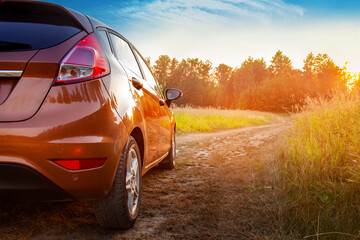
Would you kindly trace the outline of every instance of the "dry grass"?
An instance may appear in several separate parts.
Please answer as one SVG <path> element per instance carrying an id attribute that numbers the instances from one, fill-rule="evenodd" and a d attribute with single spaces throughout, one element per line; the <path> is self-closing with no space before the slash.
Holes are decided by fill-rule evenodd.
<path id="1" fill-rule="evenodd" d="M 208 132 L 241 127 L 254 126 L 272 123 L 279 120 L 279 115 L 268 113 L 255 111 L 239 110 L 224 110 L 213 108 L 204 108 L 182 107 L 178 107 L 173 109 L 176 119 L 177 124 L 177 128 L 180 133 L 201 132 Z"/>
<path id="2" fill-rule="evenodd" d="M 287 229 L 298 229 L 303 236 L 315 234 L 312 239 L 353 239 L 360 232 L 360 101 L 359 97 L 340 94 L 336 94 L 330 99 L 308 99 L 306 106 L 302 108 L 302 112 L 295 116 L 295 125 L 288 137 L 286 143 L 281 146 L 277 163 L 280 175 L 279 186 L 283 204 L 283 215 L 287 223 Z M 320 233 L 334 232 L 329 234 Z M 349 234 L 353 236 L 349 238 Z M 334 233 L 339 232 L 344 234 Z"/>

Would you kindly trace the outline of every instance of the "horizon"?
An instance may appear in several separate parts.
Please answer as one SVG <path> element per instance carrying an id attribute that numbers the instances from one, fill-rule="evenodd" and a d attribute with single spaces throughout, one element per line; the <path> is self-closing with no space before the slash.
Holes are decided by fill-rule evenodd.
<path id="1" fill-rule="evenodd" d="M 255 59 L 264 58 L 268 66 L 276 52 L 280 50 L 291 59 L 294 68 L 302 69 L 304 60 L 309 53 L 327 53 L 340 68 L 348 62 L 347 68 L 352 72 L 360 72 L 360 48 L 355 47 L 360 38 L 360 18 L 357 13 L 360 9 L 360 1 L 349 1 L 345 2 L 332 0 L 305 1 L 293 0 L 244 0 L 240 1 L 232 0 L 202 0 L 195 2 L 182 0 L 178 1 L 172 0 L 125 1 L 115 2 L 108 0 L 104 0 L 100 7 L 96 1 L 84 1 L 52 0 L 48 2 L 60 4 L 93 17 L 103 22 L 123 35 L 133 43 L 145 57 L 151 57 L 151 64 L 161 55 L 167 55 L 178 59 L 197 58 L 210 61 L 215 66 L 221 63 L 234 67 L 238 66 L 250 56 Z"/>

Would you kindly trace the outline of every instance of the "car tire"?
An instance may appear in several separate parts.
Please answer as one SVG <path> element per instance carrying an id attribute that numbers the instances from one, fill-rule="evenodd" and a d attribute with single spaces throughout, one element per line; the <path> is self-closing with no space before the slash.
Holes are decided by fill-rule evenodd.
<path id="1" fill-rule="evenodd" d="M 96 202 L 94 207 L 96 218 L 100 225 L 106 228 L 119 229 L 126 229 L 130 228 L 134 225 L 139 213 L 142 194 L 141 163 L 141 155 L 136 140 L 131 136 L 130 136 L 124 148 L 116 173 L 112 188 L 105 198 Z"/>
<path id="2" fill-rule="evenodd" d="M 161 168 L 170 170 L 175 168 L 176 164 L 176 146 L 175 131 L 174 131 L 172 139 L 172 143 L 171 146 L 170 151 L 164 160 L 162 160 L 160 164 L 159 164 Z"/>

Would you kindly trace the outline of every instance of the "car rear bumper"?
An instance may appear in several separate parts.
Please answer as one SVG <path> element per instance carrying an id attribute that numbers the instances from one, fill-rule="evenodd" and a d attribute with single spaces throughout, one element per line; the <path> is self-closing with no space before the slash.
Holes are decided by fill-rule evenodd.
<path id="1" fill-rule="evenodd" d="M 100 199 L 106 195 L 111 188 L 119 160 L 128 135 L 125 126 L 111 105 L 107 92 L 100 79 L 88 82 L 52 87 L 40 109 L 33 117 L 25 121 L 17 122 L 0 122 L 0 174 L 2 166 L 8 166 L 25 167 L 35 172 L 48 181 L 53 185 L 62 190 L 72 198 L 80 200 Z M 85 170 L 67 170 L 52 161 L 57 160 L 92 159 L 93 158 L 106 158 L 105 164 L 97 168 Z M 4 179 L 0 178 L 5 184 L 0 186 L 0 193 L 4 197 L 14 191 L 9 188 L 11 181 L 6 181 L 10 175 L 5 175 Z M 37 187 L 22 189 L 31 200 L 31 191 L 34 195 L 38 194 Z M 18 185 L 16 192 L 21 192 L 21 186 L 26 186 L 26 179 L 19 178 L 19 181 L 15 181 Z M 59 195 L 59 199 L 55 199 L 58 195 L 49 190 L 43 193 L 55 194 L 48 200 L 64 200 L 64 197 Z"/>
<path id="2" fill-rule="evenodd" d="M 28 201 L 66 201 L 73 200 L 75 199 L 51 181 L 32 169 L 31 168 L 16 164 L 0 164 L 0 202 L 8 202 L 10 203 Z"/>

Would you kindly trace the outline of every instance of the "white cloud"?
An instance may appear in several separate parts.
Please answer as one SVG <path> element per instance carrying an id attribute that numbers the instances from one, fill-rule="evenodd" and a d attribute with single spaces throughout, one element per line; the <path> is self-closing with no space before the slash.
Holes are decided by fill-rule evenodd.
<path id="1" fill-rule="evenodd" d="M 301 7 L 285 3 L 281 0 L 199 0 L 195 1 L 183 0 L 154 0 L 156 1 L 146 3 L 138 4 L 131 7 L 120 8 L 119 10 L 111 12 L 120 18 L 127 19 L 131 19 L 125 22 L 129 23 L 141 21 L 151 25 L 156 24 L 158 27 L 183 25 L 188 24 L 195 25 L 200 27 L 207 26 L 221 26 L 225 27 L 229 24 L 249 22 L 269 23 L 273 19 L 301 17 L 304 11 Z"/>

